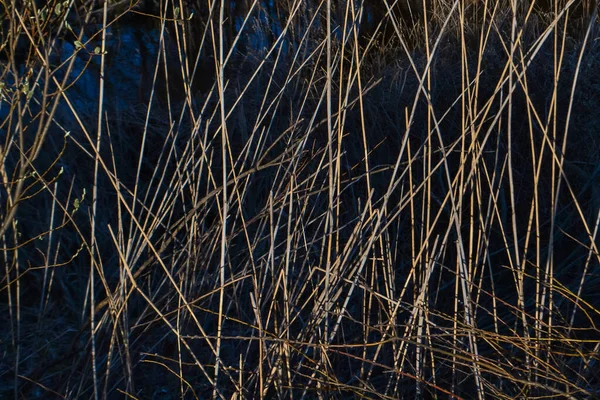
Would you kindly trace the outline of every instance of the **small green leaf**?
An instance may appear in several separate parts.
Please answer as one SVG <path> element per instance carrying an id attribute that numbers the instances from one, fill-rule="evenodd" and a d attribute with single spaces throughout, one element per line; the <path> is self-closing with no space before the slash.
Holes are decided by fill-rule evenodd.
<path id="1" fill-rule="evenodd" d="M 47 17 L 48 13 L 48 12 L 47 8 L 44 7 L 43 9 L 39 9 L 38 11 L 38 15 L 41 20 L 41 21 L 45 21 Z"/>
<path id="2" fill-rule="evenodd" d="M 82 48 L 83 46 L 83 44 L 78 40 L 77 39 L 74 43 L 76 49 L 78 50 Z"/>
<path id="3" fill-rule="evenodd" d="M 83 192 L 81 198 L 82 199 L 76 198 L 75 199 L 73 203 L 74 208 L 72 212 L 72 214 L 76 212 L 79 208 L 83 202 L 86 194 L 86 191 L 84 187 Z"/>
<path id="4" fill-rule="evenodd" d="M 98 46 L 97 45 L 94 49 L 94 53 L 98 55 L 99 53 L 100 55 L 101 50 L 102 49 Z"/>
<path id="5" fill-rule="evenodd" d="M 179 7 L 175 7 L 174 12 L 174 18 L 177 19 L 179 18 L 180 13 L 180 9 Z"/>

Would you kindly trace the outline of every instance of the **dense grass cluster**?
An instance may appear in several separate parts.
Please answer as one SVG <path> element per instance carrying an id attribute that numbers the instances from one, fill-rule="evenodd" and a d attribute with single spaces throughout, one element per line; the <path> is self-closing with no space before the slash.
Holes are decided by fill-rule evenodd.
<path id="1" fill-rule="evenodd" d="M 0 60 L 0 398 L 89 399 L 452 398 L 600 398 L 600 27 L 597 0 L 239 1 L 22 1 L 2 2 Z"/>

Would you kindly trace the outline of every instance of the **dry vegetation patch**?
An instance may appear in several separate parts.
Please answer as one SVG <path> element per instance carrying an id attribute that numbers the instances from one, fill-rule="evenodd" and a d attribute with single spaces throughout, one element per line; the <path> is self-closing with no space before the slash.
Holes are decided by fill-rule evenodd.
<path id="1" fill-rule="evenodd" d="M 92 2 L 48 0 L 1 3 L 0 58 L 0 314 L 0 398 L 133 398 L 137 399 L 264 398 L 595 398 L 600 396 L 599 332 L 600 119 L 600 42 L 597 1 L 527 0 L 321 1 L 284 1 Z"/>

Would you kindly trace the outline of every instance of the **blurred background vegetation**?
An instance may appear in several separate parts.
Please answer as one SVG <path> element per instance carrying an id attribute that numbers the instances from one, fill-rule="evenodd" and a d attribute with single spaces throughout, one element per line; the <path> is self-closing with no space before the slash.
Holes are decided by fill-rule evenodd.
<path id="1" fill-rule="evenodd" d="M 377 398 L 595 398 L 600 396 L 600 259 L 598 233 L 600 218 L 600 29 L 597 0 L 354 0 L 184 1 L 4 0 L 0 6 L 0 316 L 0 398 L 28 399 Z"/>

